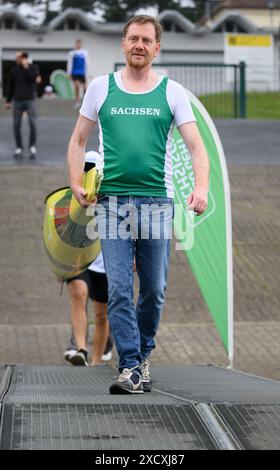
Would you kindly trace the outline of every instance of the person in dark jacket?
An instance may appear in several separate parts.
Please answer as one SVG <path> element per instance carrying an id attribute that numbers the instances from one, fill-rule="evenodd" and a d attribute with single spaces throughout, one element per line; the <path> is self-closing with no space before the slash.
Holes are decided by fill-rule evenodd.
<path id="1" fill-rule="evenodd" d="M 13 124 L 16 147 L 14 154 L 17 158 L 22 157 L 23 149 L 23 144 L 21 132 L 21 124 L 23 113 L 26 112 L 28 117 L 30 129 L 29 144 L 29 157 L 34 159 L 36 155 L 36 138 L 37 134 L 36 127 L 36 108 L 35 104 L 36 90 L 36 86 L 38 82 L 38 77 L 40 77 L 38 68 L 34 64 L 30 63 L 29 57 L 27 52 L 22 52 L 16 54 L 16 65 L 11 71 L 8 94 L 6 101 L 6 109 L 10 109 L 12 100 L 13 102 Z"/>

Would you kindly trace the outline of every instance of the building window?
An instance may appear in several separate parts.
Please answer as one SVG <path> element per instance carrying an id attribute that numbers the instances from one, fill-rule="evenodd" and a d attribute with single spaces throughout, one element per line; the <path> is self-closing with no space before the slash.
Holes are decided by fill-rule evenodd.
<path id="1" fill-rule="evenodd" d="M 77 28 L 77 23 L 76 19 L 68 19 L 68 29 L 71 30 L 76 30 Z"/>
<path id="2" fill-rule="evenodd" d="M 163 30 L 166 31 L 172 31 L 172 23 L 170 22 L 165 22 L 161 25 L 163 26 Z"/>
<path id="3" fill-rule="evenodd" d="M 240 33 L 247 33 L 247 31 L 246 31 L 241 27 L 238 25 L 237 26 L 237 32 Z"/>
<path id="4" fill-rule="evenodd" d="M 184 31 L 181 27 L 174 23 L 170 21 L 165 21 L 167 22 L 162 23 L 163 29 L 164 31 L 169 32 L 184 32 Z"/>
<path id="5" fill-rule="evenodd" d="M 13 19 L 14 18 L 8 17 L 4 19 L 4 29 L 13 29 L 14 24 Z"/>
<path id="6" fill-rule="evenodd" d="M 24 27 L 22 26 L 23 25 L 18 22 L 16 22 L 15 25 L 16 29 L 19 30 L 24 30 Z"/>
<path id="7" fill-rule="evenodd" d="M 248 32 L 244 30 L 238 23 L 231 21 L 224 21 L 219 27 L 214 30 L 214 32 L 221 33 L 219 32 L 228 33 L 244 33 Z"/>
<path id="8" fill-rule="evenodd" d="M 80 23 L 79 22 L 79 27 L 80 31 L 88 31 L 90 30 L 83 25 L 85 24 Z"/>
<path id="9" fill-rule="evenodd" d="M 175 26 L 175 31 L 178 32 L 184 32 L 184 31 L 180 26 L 176 25 Z"/>
<path id="10" fill-rule="evenodd" d="M 225 31 L 231 33 L 236 31 L 236 24 L 232 22 L 228 21 L 225 24 Z"/>

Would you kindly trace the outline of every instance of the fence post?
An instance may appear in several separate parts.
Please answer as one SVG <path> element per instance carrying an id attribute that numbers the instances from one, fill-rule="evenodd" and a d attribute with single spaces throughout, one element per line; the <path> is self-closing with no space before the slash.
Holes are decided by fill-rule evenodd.
<path id="1" fill-rule="evenodd" d="M 246 74 L 245 72 L 246 66 L 245 62 L 240 62 L 239 67 L 240 65 L 240 105 L 239 109 L 240 113 L 240 118 L 246 118 Z"/>
<path id="2" fill-rule="evenodd" d="M 238 97 L 238 65 L 233 65 L 234 73 L 234 118 L 238 118 L 239 116 L 239 111 L 238 106 L 239 102 Z"/>

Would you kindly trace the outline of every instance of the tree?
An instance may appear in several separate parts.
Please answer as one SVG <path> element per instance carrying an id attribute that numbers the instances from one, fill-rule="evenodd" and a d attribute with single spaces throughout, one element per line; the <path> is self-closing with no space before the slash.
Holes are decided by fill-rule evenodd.
<path id="1" fill-rule="evenodd" d="M 94 10 L 95 4 L 98 2 L 95 0 L 63 0 L 62 3 L 62 10 L 64 10 L 68 8 L 78 8 L 86 12 L 91 12 Z"/>
<path id="2" fill-rule="evenodd" d="M 106 2 L 99 0 L 62 0 L 61 6 L 59 11 L 54 11 L 52 7 L 52 0 L 24 0 L 24 3 L 30 4 L 44 11 L 45 23 L 49 21 L 61 11 L 63 11 L 68 8 L 78 8 L 86 12 L 94 12 L 97 8 L 102 11 L 102 16 L 105 22 L 125 22 L 134 15 L 141 8 L 155 7 L 159 13 L 167 9 L 175 10 L 181 13 L 190 20 L 194 22 L 198 21 L 205 13 L 207 5 L 217 4 L 219 0 L 192 0 L 195 5 L 195 8 L 189 8 L 184 6 L 184 0 L 162 0 L 158 1 L 152 0 L 106 0 Z M 0 5 L 5 4 L 13 6 L 19 6 L 22 2 L 22 0 L 11 0 L 8 2 L 0 1 Z"/>
<path id="3" fill-rule="evenodd" d="M 127 7 L 128 9 L 128 4 L 127 0 L 126 2 L 118 0 L 107 0 L 105 4 L 105 2 L 98 1 L 98 8 L 102 11 L 102 15 L 103 19 L 107 22 L 123 22 L 127 20 L 128 16 Z"/>
<path id="4" fill-rule="evenodd" d="M 55 16 L 56 16 L 57 12 L 58 11 L 52 11 L 51 6 L 52 0 L 23 0 L 25 1 L 19 0 L 10 0 L 9 2 L 5 2 L 1 1 L 0 4 L 5 4 L 8 6 L 18 7 L 19 6 L 23 3 L 25 3 L 37 8 L 37 9 L 41 9 L 39 10 L 44 13 L 44 23 L 45 23 Z"/>
<path id="5" fill-rule="evenodd" d="M 205 7 L 205 0 L 192 0 L 195 4 L 195 8 L 184 7 L 184 2 L 181 0 L 162 0 L 158 1 L 152 0 L 143 0 L 139 1 L 135 0 L 108 0 L 105 2 L 97 2 L 99 7 L 103 12 L 103 17 L 105 21 L 118 22 L 125 22 L 137 12 L 141 8 L 156 7 L 158 12 L 159 13 L 165 10 L 169 9 L 178 11 L 192 21 L 195 22 L 203 16 Z"/>
<path id="6" fill-rule="evenodd" d="M 8 7 L 12 6 L 16 7 L 21 5 L 23 2 L 20 0 L 15 0 L 3 1 L 1 0 L 0 3 L 0 5 L 2 5 L 8 8 Z M 34 0 L 25 0 L 24 3 L 33 4 L 34 4 Z"/>

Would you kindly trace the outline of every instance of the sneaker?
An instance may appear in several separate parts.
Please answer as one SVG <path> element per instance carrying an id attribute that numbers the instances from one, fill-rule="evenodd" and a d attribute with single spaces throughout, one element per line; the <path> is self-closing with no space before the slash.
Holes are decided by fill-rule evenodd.
<path id="1" fill-rule="evenodd" d="M 103 353 L 104 354 L 106 354 L 113 349 L 114 343 L 113 337 L 111 331 L 108 336 L 105 349 Z"/>
<path id="2" fill-rule="evenodd" d="M 88 364 L 87 351 L 80 349 L 79 351 L 75 351 L 72 355 L 71 354 L 68 360 L 72 365 L 77 366 L 88 366 Z"/>
<path id="3" fill-rule="evenodd" d="M 31 159 L 35 159 L 36 155 L 36 148 L 35 146 L 31 146 L 30 149 L 30 154 L 29 158 Z"/>
<path id="4" fill-rule="evenodd" d="M 77 352 L 77 350 L 76 349 L 72 349 L 70 348 L 66 350 L 63 355 L 65 360 L 69 362 L 70 362 L 70 360 L 71 356 Z"/>
<path id="5" fill-rule="evenodd" d="M 105 353 L 101 356 L 101 360 L 104 362 L 107 362 L 111 360 L 112 358 L 112 351 L 108 351 L 105 355 Z"/>
<path id="6" fill-rule="evenodd" d="M 17 158 L 21 158 L 22 156 L 22 148 L 19 147 L 15 149 L 14 153 L 14 157 Z"/>
<path id="7" fill-rule="evenodd" d="M 112 352 L 114 343 L 111 331 L 108 336 L 108 337 L 105 349 L 102 356 L 101 355 L 101 360 L 105 362 L 107 362 L 111 360 L 112 358 Z"/>
<path id="8" fill-rule="evenodd" d="M 143 393 L 143 386 L 141 378 L 139 374 L 134 370 L 136 369 L 140 370 L 138 365 L 130 369 L 125 368 L 118 377 L 117 381 L 112 384 L 109 390 L 110 394 L 127 394 L 131 393 L 138 394 Z"/>
<path id="9" fill-rule="evenodd" d="M 140 367 L 141 368 L 142 378 L 143 388 L 144 392 L 151 392 L 152 388 L 152 382 L 150 377 L 149 366 L 149 360 L 147 359 L 143 360 Z"/>

